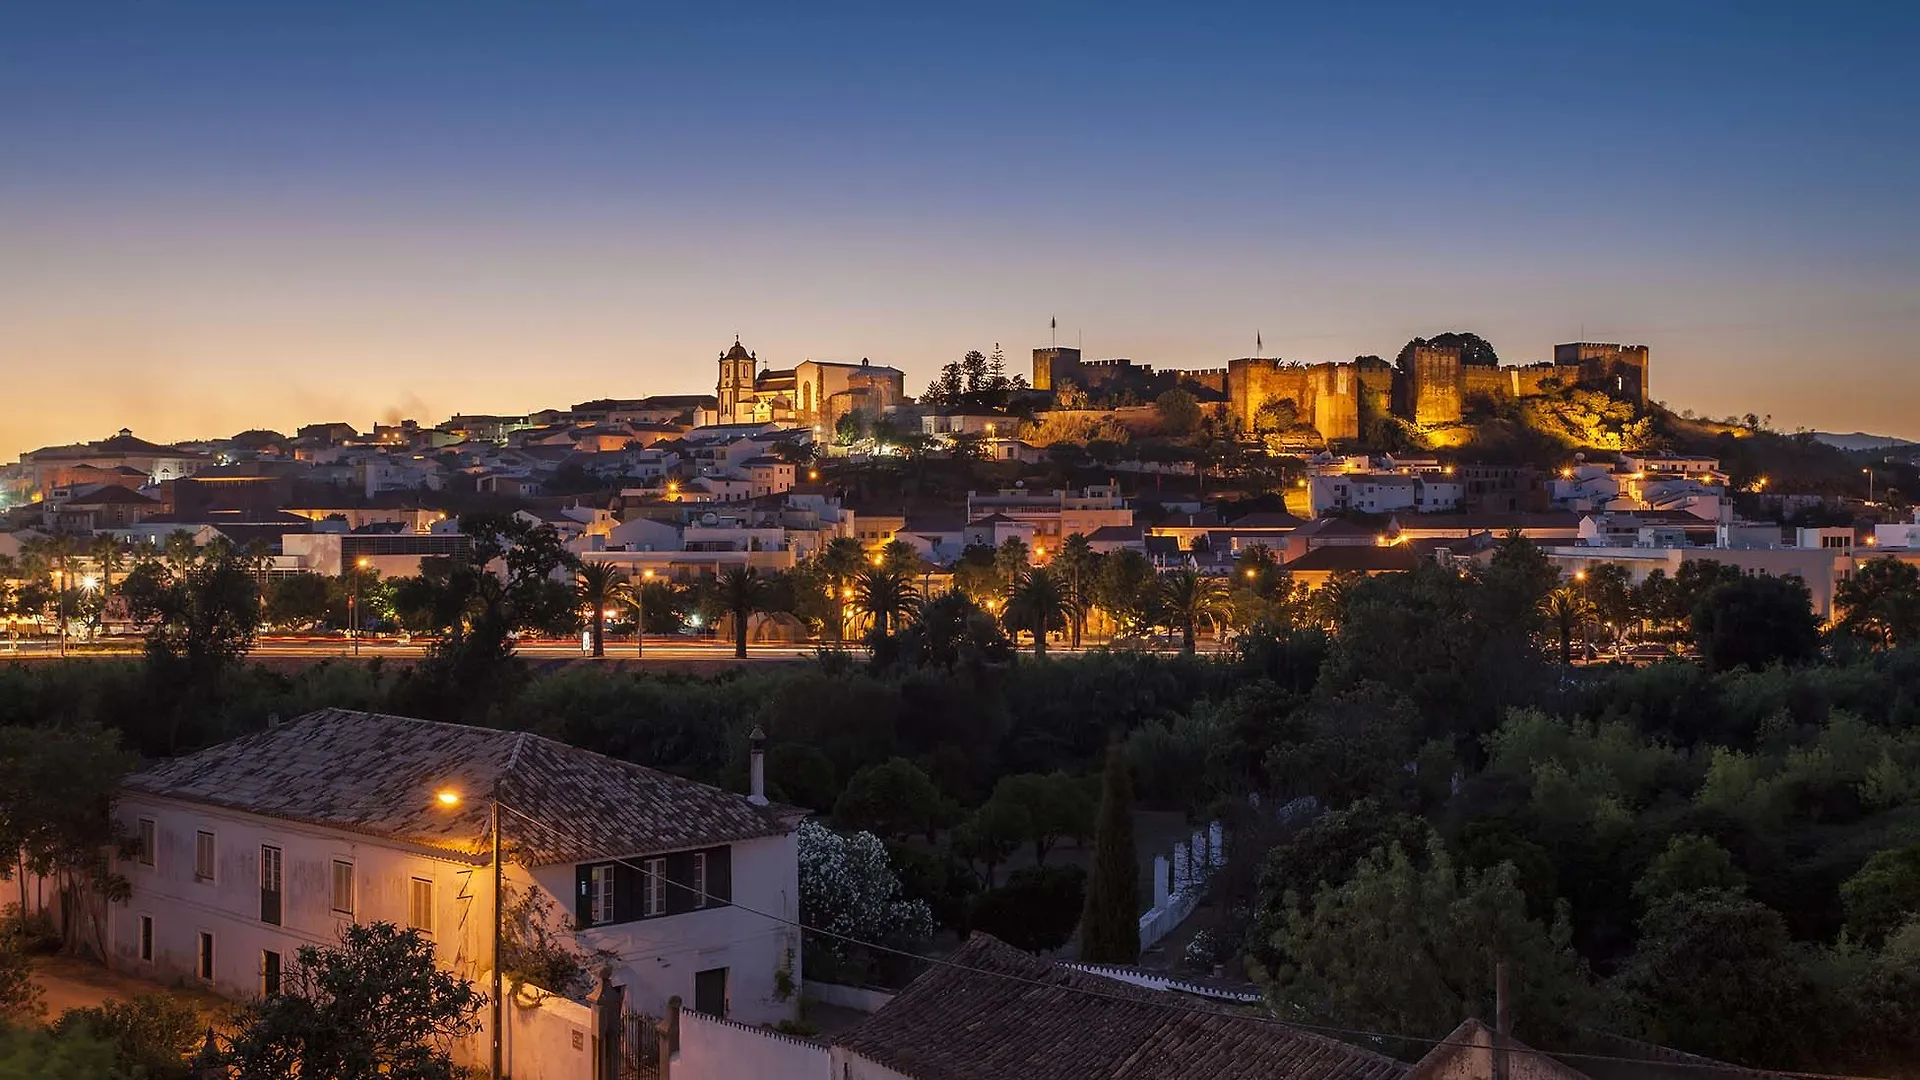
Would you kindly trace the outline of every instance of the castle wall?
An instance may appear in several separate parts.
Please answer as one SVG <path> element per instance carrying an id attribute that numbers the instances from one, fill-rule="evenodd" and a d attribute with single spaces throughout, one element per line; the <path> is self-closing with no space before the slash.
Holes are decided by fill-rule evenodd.
<path id="1" fill-rule="evenodd" d="M 1180 386 L 1197 386 L 1225 396 L 1228 392 L 1229 373 L 1227 368 L 1184 370 L 1176 372 Z"/>
<path id="2" fill-rule="evenodd" d="M 1402 378 L 1402 415 L 1423 426 L 1457 423 L 1464 416 L 1463 369 L 1459 349 L 1410 344 L 1399 355 L 1398 364 Z"/>
<path id="3" fill-rule="evenodd" d="M 1081 350 L 1074 348 L 1053 347 L 1049 348 L 1037 348 L 1032 351 L 1032 373 L 1030 384 L 1035 390 L 1054 390 L 1060 382 L 1070 381 L 1082 386 L 1086 385 L 1079 371 L 1081 364 Z"/>
<path id="4" fill-rule="evenodd" d="M 1358 371 L 1353 363 L 1322 363 L 1311 367 L 1312 406 L 1311 413 L 1313 425 L 1323 438 L 1330 440 L 1356 440 L 1360 435 Z"/>
<path id="5" fill-rule="evenodd" d="M 1648 346 L 1607 343 L 1578 342 L 1555 345 L 1555 365 L 1578 368 L 1577 385 L 1600 391 L 1644 407 L 1649 399 L 1650 364 Z"/>

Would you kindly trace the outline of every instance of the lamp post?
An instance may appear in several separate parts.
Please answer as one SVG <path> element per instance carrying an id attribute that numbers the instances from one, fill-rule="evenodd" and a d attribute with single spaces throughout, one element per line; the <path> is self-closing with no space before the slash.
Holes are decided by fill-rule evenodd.
<path id="1" fill-rule="evenodd" d="M 492 914 L 490 1019 L 491 1075 L 495 1080 L 504 1078 L 502 1046 L 502 981 L 501 963 L 503 928 L 502 898 L 503 884 L 501 828 L 501 798 L 502 779 L 497 773 L 492 782 L 488 798 L 492 877 Z M 441 790 L 435 797 L 445 807 L 458 807 L 462 797 L 453 790 Z"/>
<path id="2" fill-rule="evenodd" d="M 370 559 L 362 557 L 356 560 L 350 579 L 348 634 L 354 656 L 359 655 L 359 640 L 357 632 L 357 603 L 360 573 L 370 567 Z"/>
<path id="3" fill-rule="evenodd" d="M 640 588 L 634 591 L 636 611 L 636 658 L 644 658 L 644 605 L 646 584 L 654 578 L 655 572 L 651 568 L 642 570 Z"/>
<path id="4" fill-rule="evenodd" d="M 1867 476 L 1869 485 L 1869 497 L 1867 501 L 1868 505 L 1872 505 L 1875 501 L 1874 494 L 1874 475 L 1873 471 L 1870 467 L 1862 469 L 1863 474 Z"/>

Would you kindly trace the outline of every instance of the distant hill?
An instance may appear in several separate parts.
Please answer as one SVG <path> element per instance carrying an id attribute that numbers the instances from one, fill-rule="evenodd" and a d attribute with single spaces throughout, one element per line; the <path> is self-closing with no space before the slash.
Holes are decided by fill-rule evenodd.
<path id="1" fill-rule="evenodd" d="M 1840 434 L 1824 432 L 1816 432 L 1812 434 L 1815 441 L 1847 451 L 1855 451 L 1904 448 L 1919 445 L 1912 441 L 1895 437 L 1875 435 L 1859 432 Z"/>

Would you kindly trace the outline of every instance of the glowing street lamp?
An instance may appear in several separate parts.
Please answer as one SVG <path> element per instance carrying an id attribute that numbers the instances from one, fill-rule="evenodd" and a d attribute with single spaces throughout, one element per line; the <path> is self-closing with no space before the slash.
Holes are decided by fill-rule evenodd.
<path id="1" fill-rule="evenodd" d="M 651 581 L 655 576 L 655 570 L 648 568 L 641 572 L 642 582 L 641 588 L 634 592 L 636 608 L 636 658 L 644 657 L 644 611 L 645 589 L 646 583 Z"/>
<path id="2" fill-rule="evenodd" d="M 354 656 L 359 654 L 359 646 L 357 606 L 360 572 L 365 572 L 372 566 L 371 559 L 363 556 L 357 559 L 355 565 L 356 572 L 350 577 L 349 622 L 348 632 Z"/>
<path id="3" fill-rule="evenodd" d="M 491 1022 L 490 1026 L 492 1078 L 503 1077 L 502 1042 L 502 984 L 501 961 L 503 929 L 502 914 L 503 894 L 500 819 L 501 802 L 500 798 L 501 778 L 496 774 L 488 798 L 493 893 L 491 979 Z M 435 794 L 436 801 L 443 807 L 451 809 L 459 806 L 462 800 L 458 791 L 443 788 Z"/>

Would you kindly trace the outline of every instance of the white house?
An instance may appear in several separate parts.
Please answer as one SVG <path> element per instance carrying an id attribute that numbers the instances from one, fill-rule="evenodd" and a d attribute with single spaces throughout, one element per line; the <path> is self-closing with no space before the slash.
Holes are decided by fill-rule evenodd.
<path id="1" fill-rule="evenodd" d="M 747 1023 L 777 1022 L 797 1014 L 799 971 L 797 847 L 792 829 L 805 811 L 718 789 L 529 734 L 326 708 L 197 753 L 160 763 L 125 780 L 115 814 L 141 843 L 118 867 L 132 885 L 128 900 L 111 905 L 107 933 L 112 966 L 156 979 L 190 981 L 236 998 L 272 992 L 300 945 L 331 943 L 349 922 L 385 921 L 416 927 L 435 940 L 442 965 L 484 987 L 492 972 L 492 895 L 489 793 L 499 790 L 508 893 L 537 887 L 565 915 L 579 948 L 607 951 L 613 984 L 624 988 L 627 1008 L 659 1017 L 672 996 Z"/>

